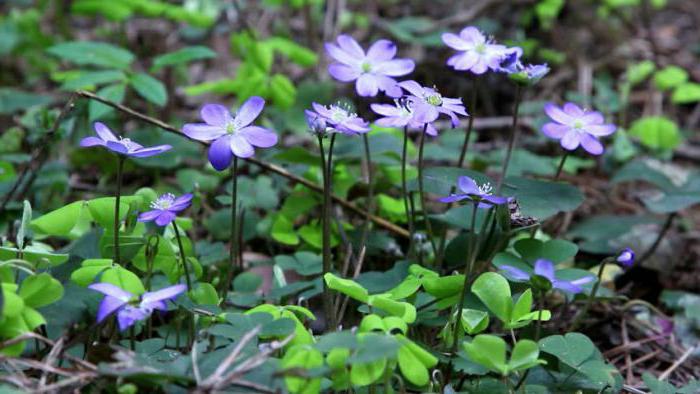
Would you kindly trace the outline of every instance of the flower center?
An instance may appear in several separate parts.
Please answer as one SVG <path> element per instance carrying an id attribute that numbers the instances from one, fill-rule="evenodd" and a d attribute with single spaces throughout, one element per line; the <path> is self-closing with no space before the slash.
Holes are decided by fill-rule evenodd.
<path id="1" fill-rule="evenodd" d="M 573 124 L 573 127 L 578 130 L 581 130 L 584 126 L 583 122 L 579 120 L 575 120 Z"/>
<path id="2" fill-rule="evenodd" d="M 441 105 L 443 101 L 441 95 L 438 93 L 434 93 L 427 96 L 426 95 L 425 101 L 429 104 L 435 106 L 439 106 Z"/>
<path id="3" fill-rule="evenodd" d="M 486 51 L 487 47 L 485 43 L 478 43 L 474 48 L 475 51 L 479 54 L 484 54 Z"/>
<path id="4" fill-rule="evenodd" d="M 226 132 L 229 134 L 233 134 L 237 131 L 237 127 L 235 123 L 233 122 L 229 122 L 226 126 Z"/>
<path id="5" fill-rule="evenodd" d="M 158 198 L 157 200 L 152 202 L 150 205 L 153 209 L 159 209 L 163 210 L 167 209 L 171 207 L 175 199 L 174 195 L 170 193 L 166 193 Z"/>
<path id="6" fill-rule="evenodd" d="M 352 113 L 347 109 L 342 107 L 342 103 L 338 105 L 330 105 L 331 115 L 331 120 L 335 123 L 342 123 L 356 116 L 356 114 Z"/>
<path id="7" fill-rule="evenodd" d="M 120 141 L 122 145 L 123 145 L 130 151 L 134 149 L 138 148 L 137 144 L 130 140 L 130 138 L 120 138 Z"/>
<path id="8" fill-rule="evenodd" d="M 367 73 L 371 72 L 372 68 L 372 66 L 368 61 L 367 63 L 366 61 L 361 64 L 361 68 L 363 73 Z"/>
<path id="9" fill-rule="evenodd" d="M 490 183 L 487 182 L 482 185 L 478 186 L 478 188 L 481 194 L 484 195 L 491 195 L 493 190 L 493 188 Z"/>

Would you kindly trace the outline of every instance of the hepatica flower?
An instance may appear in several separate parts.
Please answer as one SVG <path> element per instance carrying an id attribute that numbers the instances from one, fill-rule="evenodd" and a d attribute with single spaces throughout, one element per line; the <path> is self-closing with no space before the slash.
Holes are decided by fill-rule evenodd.
<path id="1" fill-rule="evenodd" d="M 625 248 L 620 252 L 616 258 L 616 261 L 626 268 L 630 268 L 634 263 L 635 259 L 635 252 L 630 248 Z"/>
<path id="2" fill-rule="evenodd" d="M 252 124 L 264 108 L 265 102 L 261 97 L 253 96 L 244 102 L 237 113 L 233 116 L 225 106 L 218 104 L 205 104 L 200 111 L 200 116 L 205 123 L 187 124 L 183 126 L 183 133 L 193 139 L 206 142 L 213 141 L 209 149 L 208 158 L 214 168 L 219 171 L 226 169 L 230 164 L 234 155 L 241 158 L 247 158 L 253 156 L 255 152 L 254 147 L 266 148 L 274 146 L 278 140 L 277 135 L 270 130 Z"/>
<path id="3" fill-rule="evenodd" d="M 172 222 L 176 217 L 177 213 L 181 212 L 190 206 L 193 195 L 189 193 L 176 198 L 173 194 L 167 193 L 162 195 L 157 199 L 151 203 L 152 210 L 141 213 L 138 217 L 138 221 L 145 222 L 155 221 L 158 226 L 166 226 Z"/>
<path id="4" fill-rule="evenodd" d="M 460 192 L 449 196 L 440 198 L 439 201 L 445 203 L 451 203 L 464 200 L 472 201 L 478 204 L 478 208 L 488 208 L 494 205 L 500 205 L 507 202 L 509 198 L 492 195 L 492 189 L 491 185 L 487 183 L 480 186 L 472 179 L 467 176 L 460 176 L 458 179 L 458 187 Z"/>
<path id="5" fill-rule="evenodd" d="M 167 310 L 167 306 L 166 301 L 173 300 L 180 294 L 186 290 L 186 286 L 182 284 L 167 287 L 157 291 L 144 293 L 140 298 L 129 292 L 109 283 L 97 283 L 89 286 L 90 289 L 97 291 L 105 295 L 98 308 L 97 319 L 98 323 L 102 322 L 108 316 L 116 312 L 120 331 L 123 331 L 136 323 L 149 317 L 155 309 L 163 311 Z"/>
<path id="6" fill-rule="evenodd" d="M 326 52 L 337 62 L 331 64 L 328 70 L 332 77 L 343 82 L 350 82 L 355 81 L 355 87 L 358 94 L 364 97 L 375 97 L 381 90 L 391 97 L 399 97 L 403 94 L 394 77 L 403 76 L 413 72 L 415 65 L 412 59 L 394 59 L 397 51 L 396 45 L 388 40 L 379 40 L 370 46 L 367 52 L 351 37 L 347 35 L 340 35 L 337 39 L 337 44 L 325 43 Z"/>
<path id="7" fill-rule="evenodd" d="M 457 115 L 468 116 L 461 99 L 443 97 L 436 89 L 424 87 L 413 80 L 399 82 L 399 85 L 411 94 L 406 98 L 410 103 L 413 114 L 413 119 L 420 124 L 428 124 L 437 120 L 440 114 L 444 114 L 450 117 L 452 123 L 452 127 L 456 127 L 460 123 Z"/>
<path id="8" fill-rule="evenodd" d="M 355 113 L 346 107 L 340 104 L 335 104 L 326 106 L 316 103 L 312 103 L 313 110 L 305 110 L 307 122 L 314 133 L 325 132 L 339 132 L 348 135 L 353 135 L 366 133 L 370 130 L 369 123 L 361 118 Z M 319 129 L 325 127 L 324 131 Z"/>
<path id="9" fill-rule="evenodd" d="M 551 103 L 544 106 L 545 113 L 549 116 L 552 121 L 545 124 L 542 128 L 542 132 L 547 136 L 551 138 L 560 140 L 561 145 L 565 150 L 573 151 L 580 145 L 589 153 L 595 155 L 599 155 L 604 152 L 604 148 L 598 138 L 610 135 L 615 132 L 616 126 L 612 124 L 606 124 L 603 116 L 600 112 L 594 111 L 587 111 L 572 103 L 567 103 L 561 108 Z"/>
<path id="10" fill-rule="evenodd" d="M 458 35 L 451 33 L 444 33 L 441 40 L 449 47 L 458 51 L 455 55 L 451 56 L 447 61 L 447 65 L 459 71 L 468 71 L 478 75 L 483 74 L 490 70 L 493 71 L 501 71 L 502 63 L 507 56 L 512 56 L 516 55 L 513 50 L 503 45 L 495 44 L 492 39 L 488 39 L 478 28 L 471 26 L 467 26 Z"/>
<path id="11" fill-rule="evenodd" d="M 550 282 L 553 288 L 561 290 L 572 294 L 576 294 L 583 291 L 582 285 L 593 281 L 594 277 L 590 276 L 570 281 L 556 278 L 554 265 L 551 261 L 543 259 L 537 259 L 534 265 L 534 275 L 544 278 Z M 499 267 L 509 279 L 516 281 L 529 281 L 532 279 L 533 275 L 513 266 L 507 265 L 500 265 Z"/>
<path id="12" fill-rule="evenodd" d="M 406 127 L 413 130 L 421 129 L 423 125 L 415 119 L 411 101 L 403 99 L 405 100 L 395 100 L 394 105 L 388 104 L 380 104 L 374 103 L 370 106 L 374 113 L 383 116 L 375 121 L 376 124 L 383 127 L 395 127 L 397 128 Z M 425 133 L 432 136 L 437 136 L 437 131 L 432 124 L 429 123 Z"/>
<path id="13" fill-rule="evenodd" d="M 95 122 L 93 126 L 97 136 L 89 136 L 82 139 L 80 143 L 80 147 L 87 147 L 102 146 L 118 154 L 133 157 L 142 158 L 157 155 L 171 149 L 172 145 L 159 145 L 151 147 L 145 147 L 127 138 L 116 137 L 111 130 L 104 124 L 100 122 Z"/>

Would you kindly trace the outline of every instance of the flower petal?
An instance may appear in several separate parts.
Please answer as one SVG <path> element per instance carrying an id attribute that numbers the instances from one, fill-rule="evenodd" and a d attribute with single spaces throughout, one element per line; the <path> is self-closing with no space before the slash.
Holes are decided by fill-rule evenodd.
<path id="1" fill-rule="evenodd" d="M 129 153 L 128 155 L 134 157 L 142 158 L 154 156 L 172 149 L 172 145 L 160 145 L 151 147 L 138 149 L 134 151 Z"/>
<path id="2" fill-rule="evenodd" d="M 486 38 L 482 32 L 477 28 L 473 26 L 468 26 L 461 30 L 459 35 L 461 39 L 465 41 L 474 45 L 486 42 Z"/>
<path id="3" fill-rule="evenodd" d="M 562 280 L 556 280 L 552 282 L 552 287 L 572 294 L 576 294 L 580 293 L 584 290 L 579 286 L 570 282 Z"/>
<path id="4" fill-rule="evenodd" d="M 230 150 L 238 157 L 242 158 L 246 158 L 250 157 L 254 155 L 254 149 L 252 145 L 241 135 L 232 135 L 230 138 Z"/>
<path id="5" fill-rule="evenodd" d="M 507 265 L 500 265 L 498 268 L 504 272 L 505 276 L 512 280 L 519 281 L 525 281 L 530 279 L 530 275 L 524 271 L 520 269 L 513 266 Z"/>
<path id="6" fill-rule="evenodd" d="M 118 139 L 111 131 L 106 125 L 100 122 L 94 122 L 93 127 L 99 138 L 106 142 L 107 141 L 118 141 Z"/>
<path id="7" fill-rule="evenodd" d="M 212 143 L 208 151 L 208 158 L 213 167 L 218 171 L 221 171 L 229 167 L 232 159 L 232 153 L 230 145 L 230 136 L 226 135 L 219 138 Z"/>
<path id="8" fill-rule="evenodd" d="M 137 220 L 141 222 L 149 222 L 157 218 L 162 212 L 162 210 L 158 209 L 154 209 L 156 210 L 147 211 L 142 213 L 138 216 Z"/>
<path id="9" fill-rule="evenodd" d="M 365 53 L 361 46 L 357 42 L 355 39 L 348 35 L 343 34 L 337 37 L 337 41 L 341 49 L 350 55 L 357 58 L 365 58 Z"/>
<path id="10" fill-rule="evenodd" d="M 395 105 L 374 103 L 369 106 L 376 114 L 388 117 L 399 117 L 402 111 L 401 109 Z"/>
<path id="11" fill-rule="evenodd" d="M 183 195 L 176 198 L 173 202 L 169 209 L 172 210 L 181 210 L 189 206 L 190 205 L 193 198 L 193 194 L 189 193 Z"/>
<path id="12" fill-rule="evenodd" d="M 121 309 L 117 314 L 117 319 L 120 331 L 123 331 L 135 324 L 138 320 L 139 321 L 146 319 L 149 315 L 149 314 L 139 308 L 136 308 L 128 305 Z"/>
<path id="13" fill-rule="evenodd" d="M 169 224 L 175 219 L 176 215 L 172 212 L 168 210 L 162 210 L 160 214 L 155 220 L 156 225 L 160 226 L 161 227 L 167 226 Z"/>
<path id="14" fill-rule="evenodd" d="M 398 83 L 400 87 L 417 97 L 422 97 L 424 94 L 424 88 L 419 84 L 415 81 L 411 80 L 406 80 L 408 81 L 403 81 Z"/>
<path id="15" fill-rule="evenodd" d="M 110 296 L 105 296 L 98 306 L 97 316 L 97 323 L 100 323 L 106 318 L 114 312 L 122 307 L 128 303 L 128 301 L 124 301 L 118 298 Z"/>
<path id="16" fill-rule="evenodd" d="M 356 80 L 361 74 L 361 70 L 358 68 L 339 63 L 334 63 L 329 65 L 328 70 L 329 74 L 335 79 L 342 82 L 348 82 Z"/>
<path id="17" fill-rule="evenodd" d="M 563 111 L 563 110 L 552 103 L 549 103 L 544 106 L 544 111 L 550 118 L 556 122 L 567 125 L 571 125 L 575 120 L 573 117 Z"/>
<path id="18" fill-rule="evenodd" d="M 233 120 L 230 113 L 229 109 L 223 105 L 219 104 L 205 104 L 200 111 L 200 115 L 202 119 L 205 122 L 210 125 L 224 127 Z"/>
<path id="19" fill-rule="evenodd" d="M 153 304 L 162 302 L 163 301 L 171 300 L 175 298 L 179 295 L 187 290 L 186 285 L 182 284 L 179 284 L 171 286 L 152 292 L 147 292 L 142 295 L 140 306 L 143 308 L 153 308 Z"/>
<path id="20" fill-rule="evenodd" d="M 569 129 L 564 135 L 561 140 L 561 146 L 568 150 L 575 150 L 579 146 L 581 137 L 580 138 L 580 133 L 573 129 Z"/>
<path id="21" fill-rule="evenodd" d="M 407 75 L 413 71 L 415 67 L 414 61 L 410 59 L 396 59 L 379 63 L 373 70 L 376 73 L 394 77 Z"/>
<path id="22" fill-rule="evenodd" d="M 277 144 L 278 140 L 277 134 L 272 131 L 262 127 L 256 126 L 249 126 L 244 128 L 239 131 L 240 135 L 244 136 L 247 141 L 252 145 L 256 147 L 266 148 L 271 147 Z"/>
<path id="23" fill-rule="evenodd" d="M 125 144 L 120 141 L 107 141 L 105 145 L 107 148 L 114 152 L 121 154 L 126 154 L 128 153 L 128 149 Z"/>
<path id="24" fill-rule="evenodd" d="M 324 46 L 329 56 L 335 60 L 341 63 L 345 64 L 349 66 L 359 66 L 361 62 L 362 58 L 360 57 L 354 57 L 336 45 L 331 43 L 326 43 Z"/>
<path id="25" fill-rule="evenodd" d="M 413 108 L 414 119 L 418 122 L 423 124 L 428 123 L 435 121 L 438 117 L 439 113 L 438 109 L 434 106 L 424 102 L 420 102 Z"/>
<path id="26" fill-rule="evenodd" d="M 377 95 L 378 91 L 378 86 L 376 78 L 370 74 L 363 74 L 357 79 L 356 86 L 356 90 L 358 94 L 363 97 L 373 97 Z"/>
<path id="27" fill-rule="evenodd" d="M 373 62 L 377 62 L 389 60 L 393 58 L 396 55 L 397 49 L 396 45 L 392 42 L 388 40 L 384 39 L 380 39 L 371 45 L 367 52 L 367 59 Z"/>
<path id="28" fill-rule="evenodd" d="M 566 102 L 563 107 L 563 111 L 570 116 L 575 118 L 579 118 L 585 116 L 585 111 L 577 105 L 573 103 L 569 102 Z"/>
<path id="29" fill-rule="evenodd" d="M 598 137 L 607 136 L 612 134 L 616 131 L 617 127 L 612 124 L 602 124 L 600 125 L 589 125 L 585 127 L 586 131 L 594 136 Z"/>
<path id="30" fill-rule="evenodd" d="M 460 51 L 465 51 L 473 47 L 467 42 L 457 35 L 452 33 L 443 33 L 441 37 L 442 40 L 447 46 Z"/>
<path id="31" fill-rule="evenodd" d="M 591 112 L 586 112 L 582 115 L 580 119 L 586 124 L 589 125 L 596 125 L 603 124 L 604 122 L 604 117 L 600 112 L 596 111 L 589 111 Z"/>
<path id="32" fill-rule="evenodd" d="M 479 56 L 476 52 L 470 51 L 455 55 L 449 60 L 451 63 L 450 65 L 456 70 L 469 70 L 479 61 Z"/>
<path id="33" fill-rule="evenodd" d="M 509 201 L 507 197 L 496 196 L 490 195 L 483 195 L 482 198 L 484 200 L 491 203 L 493 205 L 499 205 L 504 204 Z"/>
<path id="34" fill-rule="evenodd" d="M 220 137 L 225 134 L 226 134 L 226 130 L 224 126 L 215 126 L 204 123 L 197 123 L 195 124 L 185 124 L 182 130 L 185 135 L 190 138 L 195 140 L 202 141 L 210 141 Z"/>
<path id="35" fill-rule="evenodd" d="M 444 203 L 451 203 L 467 199 L 471 199 L 468 195 L 462 194 L 455 194 L 448 196 L 439 198 L 438 201 Z"/>
<path id="36" fill-rule="evenodd" d="M 106 142 L 101 139 L 97 137 L 92 136 L 88 136 L 88 137 L 83 138 L 80 143 L 80 146 L 83 147 L 104 146 L 106 146 Z"/>
<path id="37" fill-rule="evenodd" d="M 252 96 L 242 104 L 236 116 L 234 121 L 237 127 L 241 128 L 247 126 L 253 122 L 259 115 L 263 109 L 265 105 L 265 101 L 262 97 L 256 96 Z"/>
<path id="38" fill-rule="evenodd" d="M 478 186 L 475 181 L 471 178 L 467 176 L 460 176 L 457 183 L 459 188 L 463 193 L 473 195 L 480 195 L 481 193 Z"/>
<path id="39" fill-rule="evenodd" d="M 580 138 L 581 144 L 586 151 L 591 154 L 595 155 L 599 155 L 604 152 L 604 148 L 601 142 L 594 137 L 590 134 L 586 133 L 581 133 Z"/>
<path id="40" fill-rule="evenodd" d="M 539 259 L 535 261 L 534 270 L 535 274 L 542 276 L 546 278 L 552 283 L 555 279 L 555 274 L 554 265 L 551 261 L 544 259 Z"/>
<path id="41" fill-rule="evenodd" d="M 571 128 L 568 126 L 557 123 L 550 122 L 543 125 L 541 130 L 546 136 L 555 139 L 561 139 Z"/>
<path id="42" fill-rule="evenodd" d="M 127 302 L 135 296 L 128 291 L 124 290 L 117 286 L 110 283 L 103 282 L 101 283 L 95 283 L 88 286 L 89 289 L 94 290 L 111 297 L 116 298 L 122 301 Z"/>

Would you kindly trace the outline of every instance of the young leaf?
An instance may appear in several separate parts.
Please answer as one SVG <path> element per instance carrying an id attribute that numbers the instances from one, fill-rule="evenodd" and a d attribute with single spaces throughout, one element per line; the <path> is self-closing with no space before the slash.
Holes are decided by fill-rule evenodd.
<path id="1" fill-rule="evenodd" d="M 19 228 L 17 232 L 16 241 L 17 248 L 21 250 L 24 248 L 24 244 L 26 232 L 29 227 L 30 223 L 32 219 L 32 208 L 30 202 L 24 199 L 23 204 L 23 212 L 22 217 Z"/>
<path id="2" fill-rule="evenodd" d="M 64 60 L 80 65 L 93 65 L 112 68 L 127 69 L 134 59 L 134 55 L 129 51 L 107 43 L 86 41 L 74 41 L 55 45 L 47 49 L 48 52 Z"/>
<path id="3" fill-rule="evenodd" d="M 133 76 L 130 81 L 131 86 L 136 90 L 139 95 L 148 101 L 161 107 L 165 106 L 168 98 L 165 86 L 158 80 L 145 73 L 138 73 Z"/>
<path id="4" fill-rule="evenodd" d="M 37 308 L 50 304 L 60 299 L 63 295 L 63 287 L 60 282 L 47 273 L 42 273 L 40 274 L 27 277 L 22 283 L 19 290 L 19 296 L 23 298 L 25 304 L 30 307 Z"/>
<path id="5" fill-rule="evenodd" d="M 465 342 L 463 346 L 467 354 L 471 360 L 485 367 L 490 370 L 504 375 L 508 375 L 508 366 L 506 362 L 506 342 L 498 336 L 482 334 L 484 335 L 478 335 L 469 343 Z"/>
<path id="6" fill-rule="evenodd" d="M 518 341 L 513 348 L 508 365 L 509 371 L 518 371 L 528 369 L 536 365 L 545 363 L 545 360 L 538 360 L 539 350 L 537 343 L 530 340 L 524 339 Z"/>
<path id="7" fill-rule="evenodd" d="M 651 117 L 644 117 L 635 121 L 630 128 L 629 134 L 640 139 L 641 143 L 649 148 L 657 150 L 671 150 L 676 148 L 683 140 L 678 127 L 675 122 L 667 118 L 659 116 L 653 116 Z"/>
<path id="8" fill-rule="evenodd" d="M 152 70 L 153 72 L 157 71 L 166 66 L 175 66 L 188 63 L 193 61 L 213 58 L 216 57 L 216 52 L 205 46 L 188 46 L 172 52 L 158 56 L 154 59 Z"/>
<path id="9" fill-rule="evenodd" d="M 673 103 L 678 104 L 689 104 L 694 103 L 700 101 L 700 84 L 691 82 L 679 85 L 675 88 L 671 99 Z"/>
<path id="10" fill-rule="evenodd" d="M 487 272 L 480 275 L 475 281 L 472 286 L 472 291 L 487 307 L 495 315 L 502 321 L 506 323 L 510 321 L 513 306 L 511 298 L 511 291 L 507 280 L 502 276 L 493 272 Z"/>
<path id="11" fill-rule="evenodd" d="M 658 88 L 663 91 L 669 90 L 678 86 L 682 84 L 687 81 L 688 77 L 688 73 L 684 69 L 677 66 L 672 65 L 668 66 L 661 70 L 656 72 L 654 76 L 654 81 L 657 87 Z"/>
<path id="12" fill-rule="evenodd" d="M 119 266 L 115 266 L 104 271 L 101 277 L 101 281 L 104 282 L 113 284 L 135 295 L 139 295 L 144 293 L 145 289 L 141 281 L 137 275 L 130 271 Z"/>

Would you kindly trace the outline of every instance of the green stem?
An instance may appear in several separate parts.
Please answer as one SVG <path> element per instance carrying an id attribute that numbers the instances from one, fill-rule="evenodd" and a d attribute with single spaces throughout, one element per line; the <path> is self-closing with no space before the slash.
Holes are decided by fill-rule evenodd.
<path id="1" fill-rule="evenodd" d="M 470 279 L 473 269 L 474 262 L 476 258 L 477 235 L 475 233 L 476 223 L 476 219 L 478 208 L 478 202 L 473 203 L 472 215 L 470 223 L 470 238 L 468 259 L 464 269 L 464 279 L 462 289 L 461 289 L 456 319 L 455 319 L 453 335 L 453 341 L 451 349 L 451 355 L 455 354 L 457 350 L 459 340 L 459 330 L 461 326 L 461 322 L 462 310 L 464 306 L 464 299 L 466 294 L 466 290 L 469 285 Z"/>
<path id="2" fill-rule="evenodd" d="M 478 79 L 474 78 L 472 81 L 472 89 L 470 93 L 470 105 L 468 109 L 471 113 L 471 116 L 469 116 L 467 128 L 464 141 L 463 143 L 458 162 L 457 167 L 462 167 L 464 163 L 468 149 L 471 136 L 473 130 L 474 116 L 474 112 L 476 107 L 478 86 Z"/>
<path id="3" fill-rule="evenodd" d="M 329 170 L 330 166 L 326 159 L 323 143 L 323 137 L 319 134 L 318 139 L 320 152 L 321 166 L 323 181 L 322 225 L 322 251 L 323 261 L 322 265 L 323 271 L 323 275 L 331 271 L 330 230 L 330 196 L 331 192 L 330 187 Z M 323 303 L 324 313 L 328 322 L 327 328 L 333 330 L 335 326 L 334 312 L 332 304 L 332 296 L 324 280 L 323 283 Z M 331 136 L 331 145 L 333 140 Z"/>
<path id="4" fill-rule="evenodd" d="M 220 289 L 220 298 L 225 299 L 227 293 L 231 286 L 235 272 L 239 265 L 238 258 L 238 243 L 237 208 L 237 181 L 238 159 L 234 154 L 231 170 L 232 186 L 231 204 L 230 231 L 229 241 L 230 245 L 229 263 L 226 272 L 226 277 Z M 239 267 L 242 269 L 242 262 Z"/>
<path id="5" fill-rule="evenodd" d="M 186 281 L 188 291 L 191 291 L 192 289 L 191 281 L 186 257 L 179 230 L 175 220 L 174 219 L 172 222 L 173 227 L 176 237 L 180 253 L 181 260 Z"/>
<path id="6" fill-rule="evenodd" d="M 654 242 L 649 249 L 644 252 L 636 261 L 636 265 L 640 265 L 645 261 L 652 256 L 671 227 L 673 221 L 677 215 L 677 212 L 673 212 L 668 215 L 664 224 L 662 228 Z"/>
<path id="7" fill-rule="evenodd" d="M 364 150 L 367 166 L 367 175 L 368 187 L 367 202 L 368 206 L 366 219 L 363 227 L 360 245 L 359 254 L 365 246 L 369 232 L 371 222 L 370 218 L 374 213 L 374 188 L 371 159 L 371 153 L 369 145 L 369 140 L 366 133 L 361 136 L 363 137 Z"/>
<path id="8" fill-rule="evenodd" d="M 120 264 L 119 229 L 120 227 L 120 206 L 121 188 L 123 176 L 123 168 L 125 160 L 124 156 L 118 155 L 117 179 L 116 192 L 114 215 L 114 224 L 113 228 L 114 236 L 114 261 L 116 264 Z"/>
<path id="9" fill-rule="evenodd" d="M 427 130 L 427 124 L 423 127 L 423 131 L 420 136 L 418 164 L 418 177 L 419 195 L 424 222 L 428 239 L 429 239 L 434 255 L 437 255 L 437 247 L 433 236 L 432 227 L 428 214 L 423 181 L 423 159 L 425 135 Z"/>
<path id="10" fill-rule="evenodd" d="M 404 127 L 402 155 L 401 162 L 402 197 L 404 202 L 405 211 L 410 235 L 409 242 L 408 255 L 412 253 L 415 233 L 413 216 L 410 209 L 409 203 L 409 199 L 407 191 L 407 179 L 406 175 L 407 165 L 408 127 Z"/>
<path id="11" fill-rule="evenodd" d="M 565 163 L 569 155 L 569 152 L 567 151 L 562 158 L 558 166 L 556 174 L 554 178 L 555 181 L 559 179 L 561 174 L 562 174 Z"/>
<path id="12" fill-rule="evenodd" d="M 539 301 L 538 305 L 539 305 L 538 317 L 536 325 L 536 329 L 535 334 L 534 341 L 537 342 L 539 341 L 541 333 L 542 319 L 542 315 L 543 311 L 545 308 L 545 293 L 541 291 L 537 292 L 539 296 Z"/>
<path id="13" fill-rule="evenodd" d="M 520 107 L 522 93 L 520 85 L 516 85 L 515 99 L 513 113 L 511 132 L 505 159 L 503 165 L 500 178 L 499 179 L 496 190 L 496 194 L 499 194 L 505 179 L 512 154 L 518 135 L 519 106 Z"/>
<path id="14" fill-rule="evenodd" d="M 597 280 L 592 289 L 592 290 L 584 307 L 581 311 L 575 318 L 573 323 L 570 329 L 571 332 L 575 331 L 580 325 L 583 319 L 587 313 L 591 306 L 601 283 L 605 265 L 611 262 L 616 258 L 612 257 L 608 257 L 601 262 L 597 275 Z"/>

